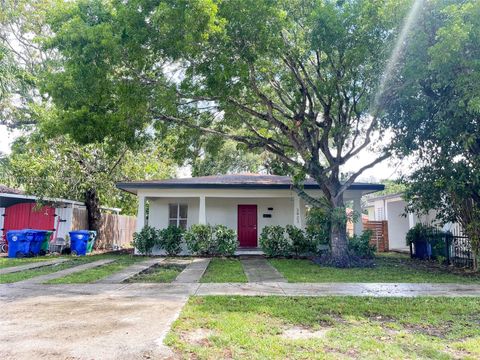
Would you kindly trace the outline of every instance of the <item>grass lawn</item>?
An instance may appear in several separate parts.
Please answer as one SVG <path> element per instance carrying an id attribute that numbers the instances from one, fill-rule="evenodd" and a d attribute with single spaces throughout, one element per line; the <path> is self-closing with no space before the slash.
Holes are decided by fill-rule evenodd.
<path id="1" fill-rule="evenodd" d="M 315 298 L 212 296 L 208 297 L 192 297 L 173 326 L 165 341 L 170 346 L 183 358 L 215 359 L 221 358 L 248 359 L 286 358 L 291 359 L 397 359 L 403 358 L 416 359 L 480 359 L 480 298 L 381 298 L 359 297 L 323 297 Z"/>
<path id="2" fill-rule="evenodd" d="M 135 276 L 127 280 L 126 282 L 133 283 L 139 282 L 148 283 L 171 283 L 186 266 L 174 265 L 172 264 L 168 265 L 158 264 Z"/>
<path id="3" fill-rule="evenodd" d="M 111 263 L 98 267 L 90 269 L 76 273 L 71 274 L 61 278 L 51 280 L 45 283 L 47 284 L 61 284 L 84 283 L 90 283 L 102 279 L 131 265 L 136 262 L 146 260 L 142 257 L 130 255 L 120 255 L 118 256 L 112 256 L 110 257 L 116 260 L 112 263 Z"/>
<path id="4" fill-rule="evenodd" d="M 480 274 L 463 273 L 459 272 L 455 273 L 443 266 L 434 263 L 411 259 L 407 255 L 395 254 L 380 254 L 376 259 L 377 266 L 373 268 L 363 268 L 341 269 L 319 266 L 308 260 L 280 259 L 269 259 L 270 263 L 290 282 L 399 282 L 412 283 L 416 282 L 421 283 L 425 282 L 438 283 L 480 283 Z"/>
<path id="5" fill-rule="evenodd" d="M 58 256 L 46 256 L 46 257 L 24 258 L 13 258 L 1 257 L 0 260 L 0 269 L 2 268 L 6 268 L 16 266 L 26 265 L 27 264 L 39 262 L 53 260 L 59 258 Z"/>
<path id="6" fill-rule="evenodd" d="M 94 256 L 87 256 L 83 257 L 71 257 L 68 261 L 57 264 L 24 271 L 1 275 L 0 276 L 0 283 L 11 283 L 28 279 L 34 277 L 48 274 L 69 268 L 75 266 L 83 264 L 90 261 L 99 260 Z"/>
<path id="7" fill-rule="evenodd" d="M 215 258 L 211 260 L 206 271 L 201 280 L 202 283 L 228 283 L 226 282 L 244 283 L 248 281 L 240 261 L 237 259 L 219 259 Z"/>

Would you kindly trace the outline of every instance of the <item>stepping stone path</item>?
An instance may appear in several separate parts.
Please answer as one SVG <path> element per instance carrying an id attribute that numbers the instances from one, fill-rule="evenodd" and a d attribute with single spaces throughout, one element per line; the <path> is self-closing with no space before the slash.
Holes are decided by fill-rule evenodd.
<path id="1" fill-rule="evenodd" d="M 28 270 L 42 267 L 61 263 L 67 261 L 67 259 L 53 259 L 55 260 L 45 261 L 41 261 L 33 263 L 22 265 L 9 267 L 1 269 L 0 270 L 0 275 L 2 275 Z"/>
<path id="2" fill-rule="evenodd" d="M 154 258 L 156 259 L 151 259 L 129 266 L 122 270 L 96 282 L 97 283 L 109 284 L 116 283 L 121 283 L 130 278 L 140 273 L 157 264 L 159 264 L 165 261 L 165 258 Z"/>
<path id="3" fill-rule="evenodd" d="M 67 276 L 74 273 L 79 272 L 93 268 L 108 264 L 114 261 L 113 259 L 104 259 L 76 266 L 55 272 L 48 274 L 35 277 L 18 282 L 15 284 L 38 284 L 46 282 L 55 279 Z"/>
<path id="4" fill-rule="evenodd" d="M 249 282 L 253 283 L 272 282 L 288 282 L 274 267 L 269 264 L 265 258 L 261 257 L 253 257 L 251 258 L 247 258 L 241 259 L 242 266 L 245 273 Z"/>
<path id="5" fill-rule="evenodd" d="M 194 259 L 177 277 L 172 283 L 198 283 L 205 272 L 211 260 L 210 258 L 206 258 L 202 259 Z"/>

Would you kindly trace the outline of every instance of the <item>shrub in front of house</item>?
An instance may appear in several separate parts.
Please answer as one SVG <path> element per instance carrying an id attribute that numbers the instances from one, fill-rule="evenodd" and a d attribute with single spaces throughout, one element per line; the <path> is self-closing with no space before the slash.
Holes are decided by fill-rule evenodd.
<path id="1" fill-rule="evenodd" d="M 200 224 L 194 224 L 185 232 L 184 237 L 187 246 L 189 250 L 192 254 L 202 255 L 211 254 L 213 245 L 213 230 L 212 226 L 208 225 Z"/>
<path id="2" fill-rule="evenodd" d="M 291 252 L 297 256 L 314 252 L 316 251 L 316 244 L 312 240 L 312 239 L 306 236 L 305 232 L 301 229 L 295 226 L 291 225 L 287 225 L 285 228 L 286 233 L 287 233 L 290 240 L 290 248 Z"/>
<path id="3" fill-rule="evenodd" d="M 161 249 L 165 250 L 168 255 L 176 255 L 180 253 L 181 249 L 181 244 L 183 236 L 184 231 L 182 228 L 175 226 L 171 225 L 168 227 L 158 231 L 158 244 Z"/>
<path id="4" fill-rule="evenodd" d="M 195 224 L 190 227 L 189 230 L 184 233 L 184 238 L 188 248 L 191 253 L 199 255 L 220 255 L 229 256 L 234 254 L 238 247 L 238 240 L 235 231 L 223 225 L 215 225 L 215 226 L 199 224 Z"/>
<path id="5" fill-rule="evenodd" d="M 213 230 L 213 239 L 214 247 L 213 251 L 217 254 L 226 256 L 230 256 L 234 254 L 238 247 L 238 242 L 237 237 L 235 231 L 223 225 L 216 225 Z"/>
<path id="6" fill-rule="evenodd" d="M 132 244 L 134 248 L 135 248 L 143 255 L 150 255 L 152 252 L 154 246 L 158 244 L 159 240 L 159 236 L 158 231 L 154 228 L 147 225 L 142 228 L 140 232 L 133 234 L 133 240 Z"/>
<path id="7" fill-rule="evenodd" d="M 282 256 L 289 256 L 291 252 L 291 245 L 289 241 L 285 235 L 285 229 L 281 226 L 265 226 L 261 233 L 259 242 L 263 252 L 269 257 Z"/>
<path id="8" fill-rule="evenodd" d="M 308 212 L 306 218 L 306 231 L 305 229 L 306 236 L 316 247 L 319 245 L 328 245 L 330 241 L 331 219 L 327 208 L 311 208 Z"/>
<path id="9" fill-rule="evenodd" d="M 376 249 L 375 245 L 370 244 L 370 240 L 373 234 L 372 230 L 366 230 L 359 236 L 355 235 L 349 239 L 348 245 L 349 249 L 352 254 L 361 258 L 368 259 L 373 259 Z"/>

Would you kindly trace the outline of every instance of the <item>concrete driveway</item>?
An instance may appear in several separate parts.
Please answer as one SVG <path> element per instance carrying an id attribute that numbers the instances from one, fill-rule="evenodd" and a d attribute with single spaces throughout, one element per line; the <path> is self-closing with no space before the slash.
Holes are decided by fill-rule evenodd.
<path id="1" fill-rule="evenodd" d="M 51 294 L 16 297 L 1 301 L 0 332 L 0 359 L 171 359 L 175 357 L 167 347 L 163 345 L 163 340 L 171 325 L 178 315 L 186 300 L 187 296 L 149 296 L 145 297 L 118 295 L 100 292 L 101 293 L 80 295 L 76 294 Z"/>

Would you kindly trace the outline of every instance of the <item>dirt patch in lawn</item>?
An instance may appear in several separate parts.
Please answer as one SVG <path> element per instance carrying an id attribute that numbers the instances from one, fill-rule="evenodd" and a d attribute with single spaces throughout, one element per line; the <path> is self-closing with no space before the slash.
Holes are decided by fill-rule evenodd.
<path id="1" fill-rule="evenodd" d="M 285 329 L 281 335 L 282 338 L 289 340 L 300 340 L 317 339 L 324 338 L 328 332 L 332 328 L 323 328 L 318 330 L 314 330 L 302 327 L 290 327 L 292 328 Z"/>
<path id="2" fill-rule="evenodd" d="M 143 271 L 136 275 L 126 280 L 125 282 L 130 283 L 142 282 L 143 283 L 170 283 L 185 269 L 186 265 L 174 264 L 156 264 Z"/>
<path id="3" fill-rule="evenodd" d="M 191 345 L 195 345 L 208 346 L 210 343 L 208 339 L 208 338 L 214 334 L 213 330 L 203 328 L 199 328 L 192 331 L 182 333 L 181 336 L 182 340 Z"/>
<path id="4" fill-rule="evenodd" d="M 402 329 L 407 332 L 415 334 L 421 334 L 434 337 L 442 338 L 446 338 L 453 324 L 452 321 L 446 321 L 439 326 L 435 326 L 430 324 L 402 324 Z M 398 329 L 393 329 L 389 326 L 398 322 L 398 320 L 392 317 L 384 316 L 377 315 L 377 316 L 370 317 L 370 321 L 374 321 L 380 323 L 381 325 L 388 333 L 393 334 L 398 333 Z"/>

